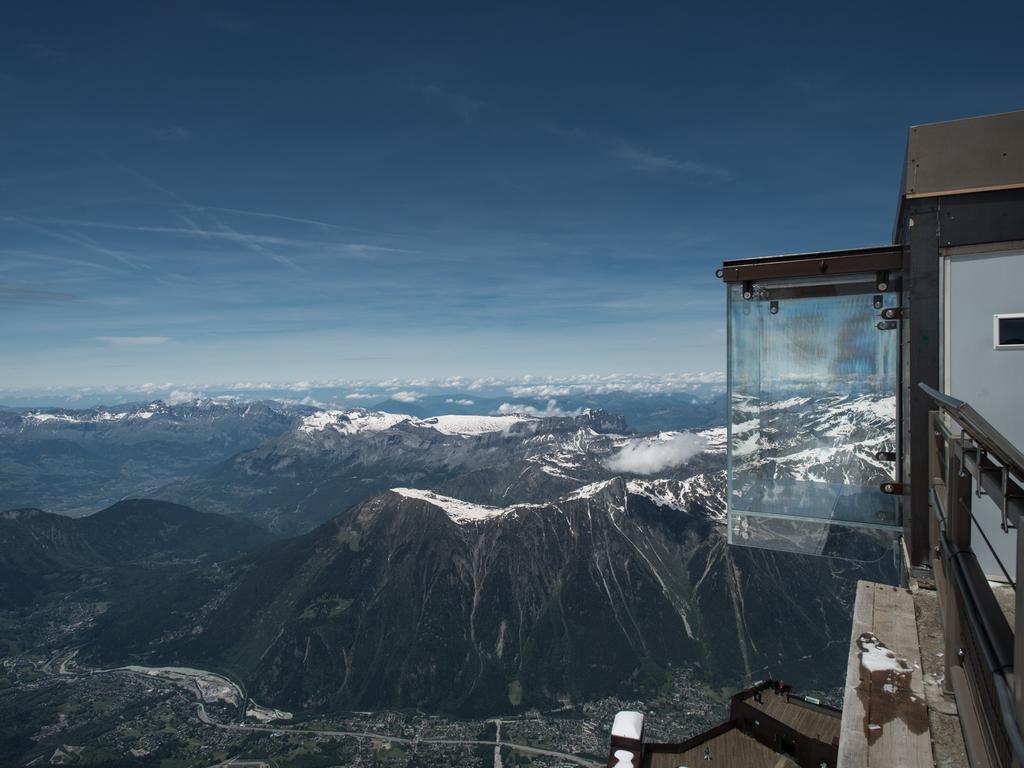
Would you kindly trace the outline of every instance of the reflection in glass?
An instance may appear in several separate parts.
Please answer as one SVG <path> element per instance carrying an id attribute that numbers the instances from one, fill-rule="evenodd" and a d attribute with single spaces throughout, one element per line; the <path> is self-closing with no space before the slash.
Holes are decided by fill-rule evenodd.
<path id="1" fill-rule="evenodd" d="M 798 282 L 768 281 L 754 285 L 754 299 L 743 300 L 741 284 L 729 286 L 729 542 L 818 554 L 837 549 L 832 539 L 853 530 L 876 531 L 890 541 L 900 523 L 897 498 L 879 491 L 880 484 L 892 479 L 894 465 L 876 454 L 895 451 L 898 331 L 878 328 L 882 308 L 896 306 L 896 293 L 879 294 L 873 290 L 873 276 L 854 276 L 843 279 L 811 279 Z"/>

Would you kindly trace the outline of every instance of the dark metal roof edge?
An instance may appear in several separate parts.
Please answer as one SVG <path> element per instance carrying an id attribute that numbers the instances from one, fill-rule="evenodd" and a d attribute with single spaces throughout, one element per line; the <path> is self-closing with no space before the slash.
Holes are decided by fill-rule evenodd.
<path id="1" fill-rule="evenodd" d="M 725 261 L 716 274 L 726 283 L 779 278 L 795 278 L 886 271 L 890 272 L 902 270 L 903 260 L 902 246 L 891 245 L 797 254 L 781 256 Z"/>
<path id="2" fill-rule="evenodd" d="M 902 247 L 897 244 L 886 244 L 884 245 L 865 246 L 856 248 L 839 249 L 752 257 L 737 259 L 723 261 L 723 267 L 731 267 L 770 262 L 805 259 L 817 259 L 848 255 L 853 256 L 890 250 L 897 251 Z"/>
<path id="3" fill-rule="evenodd" d="M 913 130 L 925 127 L 937 126 L 949 124 L 966 122 L 974 120 L 982 120 L 988 118 L 994 118 L 1003 117 L 1019 113 L 1024 110 L 1007 110 L 1005 111 L 950 119 L 909 125 L 908 130 Z"/>

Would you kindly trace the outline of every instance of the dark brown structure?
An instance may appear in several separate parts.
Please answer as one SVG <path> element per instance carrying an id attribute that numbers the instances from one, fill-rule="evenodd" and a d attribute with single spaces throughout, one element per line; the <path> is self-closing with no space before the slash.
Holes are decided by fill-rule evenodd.
<path id="1" fill-rule="evenodd" d="M 822 704 L 815 699 L 794 694 L 775 681 L 769 679 L 732 696 L 728 721 L 685 742 L 669 744 L 627 742 L 613 737 L 607 766 L 613 768 L 630 765 L 634 768 L 672 768 L 711 765 L 759 768 L 836 768 L 841 716 L 840 710 Z"/>

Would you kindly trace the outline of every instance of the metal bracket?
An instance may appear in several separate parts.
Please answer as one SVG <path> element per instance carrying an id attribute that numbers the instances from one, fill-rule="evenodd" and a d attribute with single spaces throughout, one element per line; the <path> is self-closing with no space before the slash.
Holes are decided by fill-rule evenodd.
<path id="1" fill-rule="evenodd" d="M 895 462 L 897 459 L 896 453 L 893 451 L 879 451 L 875 453 L 875 459 L 878 461 Z"/>
<path id="2" fill-rule="evenodd" d="M 979 445 L 977 448 L 977 458 L 976 471 L 973 475 L 976 498 L 980 498 L 988 494 L 982 486 L 981 479 L 982 470 L 985 466 L 987 461 L 987 454 L 984 448 Z"/>
<path id="3" fill-rule="evenodd" d="M 889 271 L 878 271 L 876 274 L 876 278 L 877 290 L 882 291 L 886 291 L 889 289 L 890 281 Z"/>
<path id="4" fill-rule="evenodd" d="M 907 314 L 902 307 L 893 307 L 889 308 L 883 309 L 880 315 L 884 320 L 893 320 L 906 319 Z"/>
<path id="5" fill-rule="evenodd" d="M 883 331 L 888 330 L 894 330 L 898 328 L 898 322 L 894 320 L 887 321 L 880 321 L 876 324 L 876 328 Z"/>
<path id="6" fill-rule="evenodd" d="M 905 485 L 894 481 L 888 481 L 880 484 L 879 489 L 881 492 L 889 495 L 904 495 L 905 491 Z"/>
<path id="7" fill-rule="evenodd" d="M 743 299 L 748 301 L 752 300 L 754 296 L 753 287 L 753 281 L 745 280 L 742 284 L 742 295 Z"/>
<path id="8" fill-rule="evenodd" d="M 1001 478 L 1002 501 L 1001 508 L 1001 530 L 1005 533 L 1009 532 L 1008 517 L 1008 492 L 1009 472 L 1006 466 L 1002 467 Z"/>

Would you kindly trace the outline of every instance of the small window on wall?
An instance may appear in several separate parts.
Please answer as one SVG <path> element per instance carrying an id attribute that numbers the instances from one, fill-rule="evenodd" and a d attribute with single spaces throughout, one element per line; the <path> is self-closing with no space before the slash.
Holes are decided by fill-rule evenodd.
<path id="1" fill-rule="evenodd" d="M 1015 313 L 1013 314 L 1000 314 L 994 315 L 994 349 L 1024 349 L 1024 313 Z"/>

